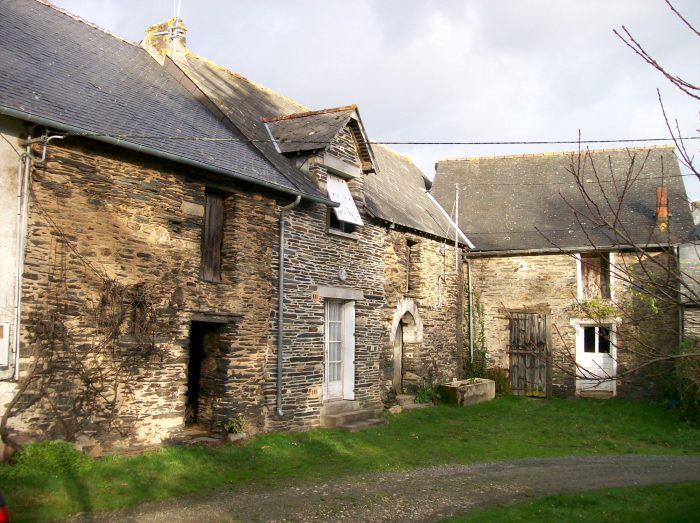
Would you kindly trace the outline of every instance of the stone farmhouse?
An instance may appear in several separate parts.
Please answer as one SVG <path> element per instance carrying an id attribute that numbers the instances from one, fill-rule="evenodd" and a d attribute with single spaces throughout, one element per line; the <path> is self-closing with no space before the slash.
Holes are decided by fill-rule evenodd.
<path id="1" fill-rule="evenodd" d="M 681 334 L 679 312 L 677 266 L 679 245 L 692 236 L 693 224 L 680 170 L 672 147 L 653 147 L 443 160 L 438 163 L 433 194 L 446 209 L 453 205 L 455 183 L 467 205 L 460 208 L 459 224 L 476 246 L 468 253 L 474 333 L 472 351 L 485 353 L 490 365 L 507 371 L 514 392 L 530 395 L 646 396 L 654 393 L 666 368 L 648 364 L 678 348 Z"/>
<path id="2" fill-rule="evenodd" d="M 415 392 L 424 383 L 461 376 L 466 323 L 464 251 L 470 243 L 428 191 L 426 178 L 408 159 L 369 140 L 356 105 L 314 111 L 192 53 L 185 46 L 185 25 L 171 21 L 151 27 L 141 45 L 128 42 L 49 4 L 35 0 L 12 0 L 0 3 L 0 155 L 2 268 L 0 274 L 0 395 L 3 441 L 20 443 L 34 439 L 63 438 L 94 454 L 143 448 L 221 429 L 227 421 L 242 415 L 251 431 L 296 430 L 369 420 L 398 394 Z"/>

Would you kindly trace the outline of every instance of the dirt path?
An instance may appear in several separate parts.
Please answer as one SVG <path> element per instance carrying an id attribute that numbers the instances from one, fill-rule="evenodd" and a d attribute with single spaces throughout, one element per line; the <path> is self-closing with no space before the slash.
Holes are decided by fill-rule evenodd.
<path id="1" fill-rule="evenodd" d="M 293 486 L 250 490 L 242 489 L 218 491 L 145 504 L 125 510 L 75 518 L 71 521 L 135 521 L 144 522 L 227 521 L 324 521 L 343 522 L 438 521 L 447 516 L 471 510 L 553 493 L 609 487 L 700 480 L 700 456 L 602 456 L 531 459 L 471 465 L 446 465 L 401 472 L 367 474 L 324 483 L 310 481 L 298 482 Z"/>

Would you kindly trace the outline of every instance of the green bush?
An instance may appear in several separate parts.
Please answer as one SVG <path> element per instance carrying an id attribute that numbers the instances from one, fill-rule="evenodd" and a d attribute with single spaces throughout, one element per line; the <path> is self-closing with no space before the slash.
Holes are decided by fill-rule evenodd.
<path id="1" fill-rule="evenodd" d="M 484 377 L 491 380 L 495 381 L 495 389 L 497 395 L 508 395 L 512 393 L 511 383 L 509 378 L 506 373 L 504 369 L 498 368 L 490 368 L 485 371 Z"/>
<path id="2" fill-rule="evenodd" d="M 440 397 L 437 389 L 431 386 L 427 385 L 422 385 L 417 391 L 415 399 L 416 403 L 428 403 L 432 402 Z"/>
<path id="3" fill-rule="evenodd" d="M 700 421 L 700 358 L 690 357 L 679 358 L 676 363 L 676 376 L 678 383 L 678 401 L 681 414 L 684 418 L 689 420 Z M 700 346 L 700 340 L 690 338 L 681 348 L 681 353 L 685 353 L 696 352 Z"/>

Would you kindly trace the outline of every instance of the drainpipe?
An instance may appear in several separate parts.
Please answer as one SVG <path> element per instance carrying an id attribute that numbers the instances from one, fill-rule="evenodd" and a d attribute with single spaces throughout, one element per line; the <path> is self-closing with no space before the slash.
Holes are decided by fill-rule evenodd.
<path id="1" fill-rule="evenodd" d="M 299 194 L 292 203 L 286 206 L 281 207 L 280 211 L 279 226 L 279 251 L 278 274 L 278 307 L 277 352 L 277 416 L 283 417 L 282 405 L 283 361 L 284 314 L 284 251 L 285 229 L 285 212 L 294 208 L 299 205 L 301 198 Z"/>
<path id="2" fill-rule="evenodd" d="M 62 139 L 66 137 L 62 135 L 44 136 L 34 139 L 29 138 L 24 142 L 25 150 L 20 159 L 18 170 L 18 190 L 17 221 L 17 242 L 18 250 L 17 254 L 14 309 L 13 328 L 14 371 L 13 376 L 15 380 L 19 379 L 20 324 L 21 320 L 22 277 L 23 273 L 28 209 L 29 183 L 32 162 L 39 164 L 45 162 L 48 143 L 53 139 Z M 32 156 L 31 145 L 37 143 L 43 143 L 41 158 L 37 160 Z"/>
<path id="3" fill-rule="evenodd" d="M 674 248 L 676 260 L 676 268 L 678 276 L 678 337 L 679 347 L 683 343 L 685 335 L 684 328 L 684 310 L 683 293 L 682 270 L 680 255 L 680 247 L 679 245 Z"/>
<path id="4" fill-rule="evenodd" d="M 470 363 L 474 364 L 473 363 L 474 351 L 473 338 L 474 340 L 473 331 L 473 302 L 472 283 L 471 262 L 469 258 L 466 258 L 467 269 L 468 289 L 468 304 L 469 326 L 469 341 Z"/>

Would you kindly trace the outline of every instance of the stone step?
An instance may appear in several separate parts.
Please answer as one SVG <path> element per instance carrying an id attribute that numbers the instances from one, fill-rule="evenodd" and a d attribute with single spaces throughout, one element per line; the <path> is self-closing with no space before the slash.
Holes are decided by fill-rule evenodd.
<path id="1" fill-rule="evenodd" d="M 322 414 L 320 418 L 320 425 L 324 428 L 339 428 L 347 426 L 354 423 L 377 418 L 382 409 L 366 409 L 360 410 L 335 414 Z"/>
<path id="2" fill-rule="evenodd" d="M 409 394 L 398 394 L 400 395 L 396 395 L 396 399 L 399 404 L 399 405 L 404 406 L 410 404 L 414 404 L 415 402 L 415 395 Z"/>
<path id="3" fill-rule="evenodd" d="M 321 415 L 332 415 L 339 414 L 347 412 L 352 412 L 360 410 L 360 402 L 355 400 L 338 400 L 334 401 L 331 401 L 324 404 L 321 409 Z"/>
<path id="4" fill-rule="evenodd" d="M 432 402 L 428 403 L 418 403 L 406 404 L 402 405 L 403 410 L 406 411 L 414 410 L 419 409 L 429 408 L 434 406 Z"/>
<path id="5" fill-rule="evenodd" d="M 352 432 L 355 432 L 367 428 L 384 424 L 386 420 L 378 418 L 367 419 L 367 420 L 358 421 L 339 427 L 345 430 Z"/>

